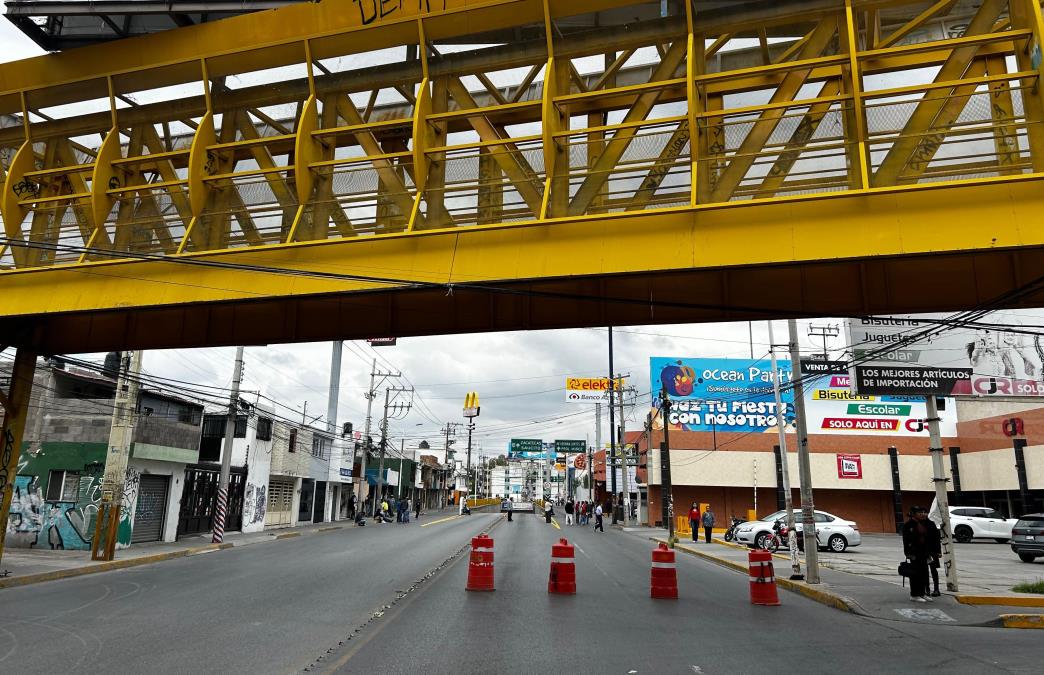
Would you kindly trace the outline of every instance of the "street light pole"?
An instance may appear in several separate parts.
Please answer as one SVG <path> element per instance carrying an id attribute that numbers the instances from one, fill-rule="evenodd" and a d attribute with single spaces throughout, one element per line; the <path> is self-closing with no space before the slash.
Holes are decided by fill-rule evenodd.
<path id="1" fill-rule="evenodd" d="M 803 579 L 798 551 L 796 531 L 796 520 L 794 512 L 792 494 L 789 477 L 789 467 L 785 428 L 785 417 L 780 388 L 780 374 L 776 356 L 772 320 L 768 322 L 768 329 L 774 396 L 776 408 L 777 426 L 781 460 L 781 476 L 785 498 L 785 508 L 787 516 L 788 540 L 788 548 L 791 556 L 792 580 L 798 580 Z"/>
<path id="2" fill-rule="evenodd" d="M 806 581 L 810 584 L 820 584 L 818 561 L 818 541 L 815 526 L 815 515 L 807 431 L 804 402 L 804 389 L 801 373 L 801 361 L 796 324 L 796 320 L 790 318 L 788 325 L 796 424 L 802 508 L 803 532 L 805 543 Z"/>

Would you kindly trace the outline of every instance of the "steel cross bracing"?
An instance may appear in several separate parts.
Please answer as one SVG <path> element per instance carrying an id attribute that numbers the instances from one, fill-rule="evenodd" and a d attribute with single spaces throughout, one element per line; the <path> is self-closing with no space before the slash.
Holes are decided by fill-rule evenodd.
<path id="1" fill-rule="evenodd" d="M 667 3 L 620 0 L 426 0 L 385 3 L 356 0 L 347 13 L 311 3 L 0 66 L 0 154 L 5 170 L 0 205 L 6 236 L 0 252 L 0 279 L 16 285 L 22 270 L 87 270 L 122 257 L 195 257 L 251 248 L 272 256 L 304 243 L 407 241 L 442 251 L 433 235 L 507 228 L 557 227 L 599 219 L 617 228 L 613 247 L 625 248 L 663 229 L 704 219 L 712 224 L 697 239 L 735 222 L 733 239 L 705 243 L 708 252 L 763 236 L 779 256 L 717 255 L 707 265 L 797 261 L 796 240 L 774 241 L 760 219 L 782 204 L 813 241 L 838 197 L 862 197 L 906 211 L 949 200 L 926 188 L 950 187 L 1003 203 L 1036 191 L 1044 172 L 1044 93 L 1039 86 L 1043 24 L 1038 0 L 830 0 Z M 982 247 L 971 230 L 936 243 L 919 233 L 919 251 L 970 250 Z M 431 279 L 454 279 L 453 270 L 418 269 L 395 254 L 382 267 Z M 863 224 L 861 255 L 910 253 L 876 242 Z M 465 278 L 525 279 L 530 273 L 471 268 Z M 1041 235 L 1022 231 L 1001 246 L 1040 246 Z M 6 311 L 9 316 L 39 311 L 28 293 Z M 819 243 L 802 255 L 822 260 L 836 251 Z M 105 308 L 76 300 L 47 311 Z M 47 277 L 32 277 L 34 290 L 44 293 Z"/>

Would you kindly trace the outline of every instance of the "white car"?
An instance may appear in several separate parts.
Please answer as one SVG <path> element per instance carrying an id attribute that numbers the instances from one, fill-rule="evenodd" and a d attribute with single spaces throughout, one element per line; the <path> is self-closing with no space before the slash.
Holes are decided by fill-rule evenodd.
<path id="1" fill-rule="evenodd" d="M 856 523 L 822 511 L 815 512 L 817 542 L 820 549 L 841 553 L 851 546 L 859 546 L 861 542 L 861 535 Z M 775 522 L 786 518 L 786 510 L 781 510 L 756 521 L 743 522 L 737 529 L 736 542 L 757 548 L 761 547 L 765 538 L 771 534 Z M 795 515 L 798 520 L 796 527 L 798 533 L 802 531 L 800 510 L 795 510 Z"/>
<path id="2" fill-rule="evenodd" d="M 999 543 L 1006 543 L 1012 538 L 1012 530 L 1018 519 L 1006 519 L 995 509 L 984 507 L 950 506 L 949 510 L 951 526 L 954 538 L 957 542 L 966 543 L 976 539 L 993 539 Z"/>

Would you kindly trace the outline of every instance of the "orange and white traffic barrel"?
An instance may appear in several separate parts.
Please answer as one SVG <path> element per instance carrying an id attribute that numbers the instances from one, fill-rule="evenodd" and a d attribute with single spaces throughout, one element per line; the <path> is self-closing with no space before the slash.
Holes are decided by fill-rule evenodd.
<path id="1" fill-rule="evenodd" d="M 552 545 L 550 574 L 548 585 L 548 592 L 558 594 L 576 594 L 575 558 L 574 547 L 565 538 L 561 538 L 558 543 Z"/>
<path id="2" fill-rule="evenodd" d="M 775 580 L 771 553 L 763 550 L 750 550 L 749 555 L 749 574 L 751 603 L 757 605 L 776 606 L 780 605 Z"/>
<path id="3" fill-rule="evenodd" d="M 677 575 L 675 557 L 675 552 L 667 547 L 665 543 L 660 543 L 658 547 L 652 550 L 651 585 L 650 597 L 661 599 L 678 599 Z"/>
<path id="4" fill-rule="evenodd" d="M 471 591 L 494 591 L 494 540 L 487 535 L 483 534 L 472 539 L 466 590 Z"/>

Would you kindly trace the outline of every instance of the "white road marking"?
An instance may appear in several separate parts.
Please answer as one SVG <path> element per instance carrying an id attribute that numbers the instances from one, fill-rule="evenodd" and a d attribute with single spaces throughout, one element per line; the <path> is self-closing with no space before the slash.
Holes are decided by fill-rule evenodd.
<path id="1" fill-rule="evenodd" d="M 902 609 L 895 609 L 894 611 L 904 617 L 915 620 L 937 622 L 956 622 L 954 619 L 941 610 L 935 609 L 904 608 Z"/>

